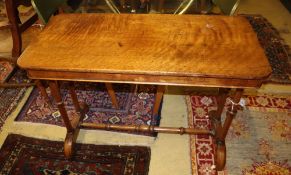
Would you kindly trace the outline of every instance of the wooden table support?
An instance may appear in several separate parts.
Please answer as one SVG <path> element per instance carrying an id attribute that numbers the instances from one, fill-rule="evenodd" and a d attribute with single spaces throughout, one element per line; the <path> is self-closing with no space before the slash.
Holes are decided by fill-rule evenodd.
<path id="1" fill-rule="evenodd" d="M 232 102 L 231 106 L 227 109 L 226 115 L 226 119 L 222 125 L 221 116 L 226 101 L 228 89 L 221 89 L 219 90 L 218 101 L 218 107 L 216 111 L 211 111 L 209 115 L 210 115 L 210 118 L 212 126 L 215 132 L 214 137 L 216 141 L 215 160 L 216 169 L 219 171 L 223 170 L 225 166 L 226 160 L 226 150 L 225 139 L 233 119 L 236 115 L 238 109 L 240 105 L 239 104 L 243 91 L 243 89 L 236 89 L 234 94 L 232 98 L 230 98 L 231 102 Z"/>
<path id="2" fill-rule="evenodd" d="M 52 103 L 49 98 L 48 94 L 44 85 L 42 81 L 40 80 L 35 80 L 35 83 L 40 93 L 45 99 L 49 106 L 49 107 L 53 107 Z"/>
<path id="3" fill-rule="evenodd" d="M 244 17 L 238 16 L 237 17 L 194 15 L 124 14 L 60 14 L 52 17 L 49 23 L 39 36 L 26 50 L 20 57 L 17 62 L 20 67 L 27 70 L 29 78 L 36 80 L 48 80 L 54 98 L 64 122 L 67 130 L 65 142 L 65 154 L 68 158 L 72 156 L 73 147 L 81 127 L 87 127 L 99 129 L 111 129 L 127 131 L 176 133 L 181 134 L 212 134 L 216 140 L 216 153 L 215 161 L 217 170 L 222 170 L 225 164 L 226 152 L 225 139 L 231 123 L 237 112 L 241 95 L 244 88 L 259 88 L 272 72 L 267 58 L 250 24 Z M 76 110 L 79 115 L 70 120 L 61 97 L 57 81 L 79 81 L 113 83 L 145 84 L 158 85 L 155 104 L 152 113 L 154 118 L 158 114 L 165 86 L 184 86 L 221 88 L 219 93 L 217 110 L 210 113 L 212 127 L 210 131 L 198 129 L 148 126 L 127 126 L 81 123 L 88 108 L 86 104 L 79 104 L 73 85 L 69 90 Z M 236 88 L 232 101 L 232 105 L 227 109 L 225 122 L 221 122 L 221 115 L 230 88 Z"/>
<path id="4" fill-rule="evenodd" d="M 216 140 L 216 152 L 215 156 L 216 168 L 218 170 L 223 170 L 226 160 L 226 152 L 225 139 L 233 118 L 235 117 L 239 104 L 238 104 L 240 100 L 243 90 L 237 88 L 232 99 L 232 104 L 227 111 L 225 121 L 222 125 L 221 120 L 221 115 L 226 102 L 226 99 L 228 95 L 229 89 L 219 89 L 218 100 L 218 107 L 216 111 L 210 111 L 210 118 L 212 122 L 212 129 L 208 130 L 203 129 L 189 128 L 179 127 L 181 128 L 169 127 L 162 127 L 143 125 L 127 125 L 129 126 L 110 124 L 102 124 L 84 123 L 82 122 L 86 112 L 88 111 L 88 107 L 83 103 L 79 104 L 75 91 L 73 82 L 69 82 L 69 92 L 71 96 L 75 109 L 78 115 L 74 118 L 70 120 L 64 105 L 58 85 L 57 81 L 49 81 L 49 86 L 64 122 L 67 130 L 66 138 L 64 144 L 64 150 L 66 158 L 71 158 L 73 153 L 73 148 L 77 138 L 80 128 L 89 128 L 105 130 L 129 131 L 134 132 L 147 132 L 152 133 L 157 132 L 161 133 L 178 134 L 205 134 L 214 136 Z M 158 111 L 165 88 L 165 86 L 158 86 L 156 95 L 156 99 L 153 110 L 153 115 L 157 115 Z"/>
<path id="5" fill-rule="evenodd" d="M 115 93 L 115 92 L 111 83 L 105 83 L 105 85 L 109 95 L 112 102 L 112 105 L 116 108 L 114 109 L 119 109 L 119 107 Z"/>
<path id="6" fill-rule="evenodd" d="M 239 102 L 243 91 L 242 89 L 236 89 L 233 97 L 231 98 L 232 104 L 227 110 L 225 122 L 222 125 L 221 119 L 221 115 L 225 105 L 229 90 L 230 89 L 219 89 L 218 99 L 217 97 L 218 104 L 217 111 L 210 111 L 210 117 L 212 124 L 212 129 L 208 130 L 203 129 L 189 128 L 179 127 L 181 128 L 169 127 L 162 127 L 143 125 L 128 125 L 102 124 L 84 123 L 82 122 L 86 112 L 88 111 L 87 105 L 83 103 L 79 104 L 75 91 L 73 82 L 69 82 L 69 92 L 71 96 L 75 109 L 78 115 L 74 118 L 70 120 L 64 105 L 58 85 L 57 81 L 49 81 L 49 86 L 58 108 L 65 124 L 67 131 L 66 138 L 64 144 L 64 153 L 67 158 L 71 158 L 73 153 L 74 145 L 78 136 L 80 128 L 89 128 L 94 129 L 123 131 L 156 133 L 183 134 L 203 134 L 212 135 L 216 140 L 216 147 L 215 162 L 217 170 L 223 170 L 226 160 L 226 153 L 225 138 L 226 136 L 232 121 L 236 114 L 239 106 Z M 153 110 L 153 115 L 157 115 L 158 111 L 165 88 L 165 86 L 158 86 L 156 95 L 156 99 Z"/>
<path id="7" fill-rule="evenodd" d="M 67 131 L 67 132 L 64 144 L 64 153 L 67 158 L 71 158 L 73 153 L 73 148 L 79 133 L 80 127 L 79 128 L 80 123 L 83 119 L 88 111 L 88 106 L 84 103 L 79 104 L 78 99 L 77 101 L 77 96 L 74 89 L 73 83 L 71 83 L 69 90 L 76 111 L 78 115 L 79 116 L 73 116 L 76 117 L 71 120 L 69 118 L 63 102 L 62 99 L 59 87 L 57 81 L 49 81 L 49 86 L 60 113 L 65 124 Z"/>
<path id="8" fill-rule="evenodd" d="M 179 127 L 181 128 L 169 127 L 161 127 L 145 125 L 126 125 L 106 124 L 101 124 L 87 123 L 83 123 L 82 122 L 81 127 L 86 128 L 91 128 L 95 129 L 106 130 L 111 131 L 109 130 L 124 131 L 140 132 L 147 133 L 153 133 L 157 132 L 161 133 L 178 134 L 182 135 L 185 134 L 202 134 L 213 135 L 214 137 L 214 131 L 210 130 L 201 129 L 189 128 Z"/>
<path id="9" fill-rule="evenodd" d="M 151 118 L 151 125 L 153 120 L 154 121 L 155 118 L 159 115 L 159 111 L 161 104 L 164 92 L 165 92 L 165 86 L 163 86 L 159 85 L 158 87 L 157 85 L 157 91 L 155 97 L 155 104 L 154 102 L 153 112 Z"/>

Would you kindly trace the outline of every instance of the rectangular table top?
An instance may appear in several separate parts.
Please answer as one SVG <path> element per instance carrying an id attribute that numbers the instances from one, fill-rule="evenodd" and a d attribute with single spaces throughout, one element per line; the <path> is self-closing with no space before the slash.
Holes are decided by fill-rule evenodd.
<path id="1" fill-rule="evenodd" d="M 142 83 L 158 82 L 158 84 L 191 85 L 221 86 L 225 81 L 227 86 L 257 86 L 271 73 L 271 69 L 264 53 L 252 28 L 246 19 L 242 17 L 192 15 L 137 14 L 60 14 L 51 18 L 48 24 L 40 34 L 26 49 L 18 60 L 18 65 L 28 71 L 30 77 L 36 79 L 61 79 L 87 81 L 100 80 L 116 82 L 123 81 Z M 211 83 L 202 83 L 205 79 L 210 80 Z M 175 77 L 182 80 L 174 82 Z M 232 80 L 238 82 L 232 84 Z M 245 82 L 253 82 L 248 85 Z M 98 73 L 101 78 L 97 78 Z"/>

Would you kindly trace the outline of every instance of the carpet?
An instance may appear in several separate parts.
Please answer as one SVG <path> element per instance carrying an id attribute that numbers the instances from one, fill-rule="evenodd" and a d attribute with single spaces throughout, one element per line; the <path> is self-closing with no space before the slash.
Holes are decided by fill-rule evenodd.
<path id="1" fill-rule="evenodd" d="M 83 121 L 91 123 L 105 123 L 127 125 L 134 124 L 141 125 L 139 124 L 151 125 L 149 124 L 158 125 L 159 123 L 159 116 L 155 116 L 152 122 L 152 112 L 155 99 L 155 86 L 150 86 L 140 85 L 138 89 L 134 86 L 127 84 L 114 84 L 113 86 L 120 109 L 115 109 L 112 105 L 111 100 L 103 83 L 76 83 L 76 92 L 79 100 L 89 105 L 89 111 L 86 115 Z M 20 121 L 50 124 L 64 126 L 61 116 L 56 106 L 50 107 L 39 93 L 37 89 L 35 89 L 30 96 L 17 118 L 16 121 Z M 69 115 L 72 116 L 77 115 L 75 112 L 72 100 L 68 92 L 66 83 L 61 86 L 61 93 L 63 93 L 65 105 Z M 47 91 L 50 95 L 49 87 Z"/>
<path id="2" fill-rule="evenodd" d="M 66 159 L 63 154 L 63 142 L 43 140 L 21 136 L 22 135 L 9 135 L 6 140 L 0 151 L 0 174 L 21 175 L 19 174 L 32 175 L 48 174 L 61 175 L 74 175 L 78 174 L 87 175 L 144 175 L 148 174 L 150 158 L 150 149 L 146 147 L 126 146 L 107 146 L 83 144 L 76 144 L 75 154 L 71 160 Z"/>
<path id="3" fill-rule="evenodd" d="M 10 62 L 6 61 L 4 61 L 0 60 L 0 82 L 2 82 L 6 81 L 6 80 L 12 71 L 13 71 L 14 67 Z"/>
<path id="4" fill-rule="evenodd" d="M 289 46 L 285 44 L 279 33 L 272 25 L 268 20 L 260 15 L 241 15 L 243 16 L 249 21 L 257 35 L 259 41 L 262 47 L 265 51 L 265 53 L 270 63 L 272 69 L 272 73 L 267 82 L 285 84 L 291 84 L 291 51 Z"/>
<path id="5" fill-rule="evenodd" d="M 0 132 L 4 124 L 6 119 L 17 106 L 20 100 L 21 100 L 27 89 L 28 88 L 22 87 L 24 88 L 0 88 Z M 8 62 L 4 61 L 0 63 L 0 71 L 1 77 L 0 81 L 3 82 L 14 83 L 29 82 L 25 72 L 20 70 L 14 70 L 13 72 L 14 67 Z"/>
<path id="6" fill-rule="evenodd" d="M 226 170 L 218 173 L 222 175 L 235 175 L 239 174 L 246 175 L 287 175 L 291 174 L 291 107 L 291 98 L 282 96 L 259 95 L 261 96 L 243 96 L 246 103 L 245 109 L 239 111 L 232 124 L 226 139 L 227 157 Z M 191 136 L 190 140 L 192 168 L 193 175 L 215 175 L 215 170 L 213 170 L 214 158 L 214 140 L 209 136 Z M 188 117 L 190 127 L 196 126 L 202 128 L 209 128 L 210 124 L 207 113 L 217 107 L 216 98 L 212 96 L 197 95 L 187 96 L 187 102 L 189 113 Z M 225 110 L 222 117 L 225 118 Z"/>

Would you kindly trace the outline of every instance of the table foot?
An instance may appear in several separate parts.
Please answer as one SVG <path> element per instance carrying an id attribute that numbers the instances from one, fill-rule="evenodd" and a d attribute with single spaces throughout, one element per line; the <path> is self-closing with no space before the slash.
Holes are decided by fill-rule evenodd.
<path id="1" fill-rule="evenodd" d="M 81 124 L 84 118 L 86 113 L 87 113 L 89 109 L 87 104 L 83 103 L 80 103 L 80 115 L 72 120 L 71 122 L 74 129 L 72 132 L 67 132 L 66 137 L 64 143 L 64 151 L 65 157 L 69 159 L 70 158 L 73 156 L 74 148 L 74 146 L 76 142 L 80 129 Z"/>
<path id="2" fill-rule="evenodd" d="M 51 91 L 56 103 L 64 122 L 67 130 L 67 132 L 64 144 L 64 153 L 67 158 L 71 158 L 72 157 L 73 149 L 75 143 L 79 132 L 80 124 L 82 122 L 86 112 L 88 111 L 88 106 L 84 103 L 79 103 L 77 99 L 77 96 L 74 90 L 74 84 L 72 83 L 69 85 L 70 89 L 69 89 L 75 108 L 76 111 L 78 115 L 71 120 L 68 116 L 67 111 L 64 105 L 61 95 L 59 87 L 57 81 L 49 81 L 49 84 Z"/>
<path id="3" fill-rule="evenodd" d="M 217 171 L 221 171 L 224 169 L 226 161 L 226 147 L 224 139 L 223 141 L 218 140 L 217 135 L 218 137 L 218 133 L 221 133 L 223 128 L 221 122 L 220 117 L 216 116 L 217 112 L 218 111 L 210 111 L 209 114 L 210 119 L 212 128 L 215 134 L 214 133 L 215 140 L 216 138 L 215 156 L 214 160 L 215 160 L 216 169 Z"/>
<path id="4" fill-rule="evenodd" d="M 72 156 L 74 143 L 75 143 L 74 135 L 76 134 L 72 133 L 67 133 L 66 136 L 64 143 L 64 153 L 66 158 L 71 158 Z"/>
<path id="5" fill-rule="evenodd" d="M 224 141 L 217 141 L 216 144 L 216 149 L 215 160 L 216 170 L 218 171 L 222 171 L 224 169 L 226 162 L 226 147 Z"/>
<path id="6" fill-rule="evenodd" d="M 214 131 L 214 138 L 216 141 L 215 156 L 215 160 L 216 170 L 220 171 L 224 169 L 226 162 L 226 150 L 225 139 L 233 119 L 236 115 L 237 111 L 239 108 L 239 102 L 242 95 L 243 91 L 242 89 L 236 89 L 234 96 L 230 99 L 232 103 L 230 107 L 228 108 L 226 113 L 226 117 L 223 123 L 222 123 L 221 119 L 221 115 L 226 101 L 226 95 L 227 91 L 221 91 L 220 96 L 218 99 L 218 109 L 215 111 L 211 111 L 209 112 L 209 116 L 211 123 L 212 130 Z"/>

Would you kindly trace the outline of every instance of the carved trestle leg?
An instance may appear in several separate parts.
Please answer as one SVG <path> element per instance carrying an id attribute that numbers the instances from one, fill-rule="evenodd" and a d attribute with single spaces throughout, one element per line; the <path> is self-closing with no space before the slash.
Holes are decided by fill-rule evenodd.
<path id="1" fill-rule="evenodd" d="M 159 113 L 159 110 L 163 96 L 163 95 L 165 91 L 165 86 L 163 86 L 159 85 L 158 87 L 157 85 L 157 90 L 156 94 L 155 101 L 154 105 L 153 110 L 151 121 L 151 125 L 152 123 L 152 122 Z"/>
<path id="2" fill-rule="evenodd" d="M 220 89 L 218 99 L 218 107 L 216 111 L 212 111 L 210 114 L 211 122 L 212 122 L 212 126 L 215 132 L 216 146 L 215 162 L 216 166 L 216 170 L 220 171 L 224 169 L 226 161 L 226 152 L 225 139 L 232 121 L 236 114 L 239 107 L 239 103 L 243 92 L 243 89 L 236 89 L 234 94 L 232 98 L 231 99 L 232 103 L 230 107 L 227 109 L 226 116 L 225 120 L 223 124 L 221 122 L 221 115 L 226 101 L 228 90 L 226 89 L 227 90 Z"/>
<path id="3" fill-rule="evenodd" d="M 78 99 L 77 101 L 77 96 L 74 90 L 74 86 L 73 83 L 70 84 L 69 89 L 70 94 L 72 98 L 75 109 L 78 115 L 76 116 L 70 121 L 61 96 L 60 90 L 58 86 L 57 81 L 50 81 L 49 84 L 51 91 L 63 120 L 65 124 L 67 131 L 67 132 L 64 144 L 64 153 L 67 158 L 71 158 L 72 156 L 74 144 L 75 144 L 79 131 L 80 122 L 82 121 L 88 109 L 87 105 L 83 103 L 79 104 Z"/>

